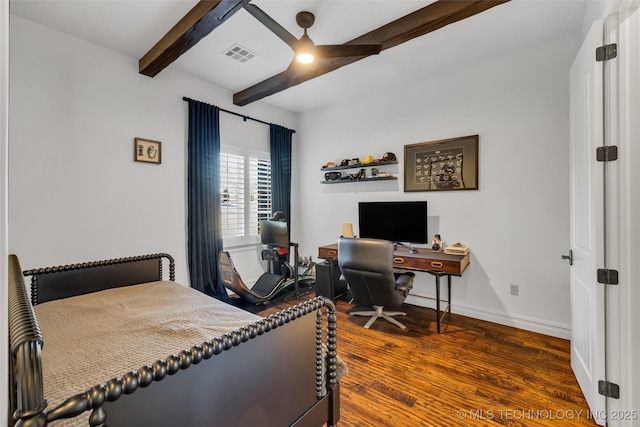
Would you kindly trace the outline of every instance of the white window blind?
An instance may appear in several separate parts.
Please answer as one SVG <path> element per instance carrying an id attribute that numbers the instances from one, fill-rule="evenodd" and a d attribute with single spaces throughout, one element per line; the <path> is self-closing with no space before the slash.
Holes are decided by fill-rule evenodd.
<path id="1" fill-rule="evenodd" d="M 250 235 L 259 235 L 259 222 L 270 218 L 272 205 L 271 198 L 271 172 L 270 161 L 258 158 L 249 158 L 250 192 L 251 196 L 250 205 Z"/>
<path id="2" fill-rule="evenodd" d="M 220 158 L 221 203 L 222 217 L 222 233 L 223 237 L 241 237 L 245 235 L 245 162 L 243 156 L 225 153 L 221 153 Z"/>
<path id="3" fill-rule="evenodd" d="M 222 226 L 222 234 L 226 244 L 239 244 L 259 241 L 259 221 L 271 218 L 271 171 L 269 154 L 253 152 L 236 148 L 222 147 L 220 158 L 220 167 Z"/>

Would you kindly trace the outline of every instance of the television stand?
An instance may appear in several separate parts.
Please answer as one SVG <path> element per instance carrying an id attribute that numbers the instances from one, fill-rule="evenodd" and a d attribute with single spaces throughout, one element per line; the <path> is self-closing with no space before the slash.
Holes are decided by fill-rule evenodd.
<path id="1" fill-rule="evenodd" d="M 418 249 L 409 245 L 399 242 L 394 242 L 394 251 L 399 246 L 405 247 L 409 250 L 411 254 L 416 254 L 418 253 Z"/>

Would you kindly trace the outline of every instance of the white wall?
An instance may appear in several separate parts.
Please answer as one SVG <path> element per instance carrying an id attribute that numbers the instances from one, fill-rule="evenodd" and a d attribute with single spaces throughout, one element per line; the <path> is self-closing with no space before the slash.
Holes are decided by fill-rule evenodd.
<path id="1" fill-rule="evenodd" d="M 8 331 L 7 259 L 8 253 L 8 141 L 9 56 L 9 1 L 0 1 L 0 8 L 0 302 L 0 331 Z M 0 390 L 8 390 L 8 369 L 4 368 L 8 366 L 8 339 L 1 339 L 0 346 Z M 8 400 L 4 397 L 0 402 L 0 424 L 8 419 Z"/>
<path id="2" fill-rule="evenodd" d="M 586 36 L 593 22 L 597 20 L 604 20 L 609 13 L 614 9 L 622 7 L 622 3 L 626 3 L 626 0 L 593 0 L 587 2 L 586 8 L 584 14 L 582 27 L 581 40 Z"/>
<path id="3" fill-rule="evenodd" d="M 568 71 L 579 45 L 580 34 L 571 34 L 564 38 L 518 49 L 478 63 L 425 76 L 422 80 L 396 88 L 393 92 L 377 93 L 373 87 L 369 97 L 338 106 L 303 113 L 300 118 L 301 125 L 300 180 L 299 207 L 304 230 L 299 230 L 302 252 L 317 254 L 317 246 L 335 242 L 343 222 L 352 222 L 357 233 L 357 202 L 362 201 L 391 200 L 428 200 L 430 234 L 440 233 L 447 244 L 462 242 L 471 248 L 471 263 L 463 277 L 453 279 L 453 302 L 454 312 L 568 338 L 570 325 L 568 263 L 560 259 L 569 249 L 569 188 Z M 403 193 L 403 175 L 404 145 L 479 133 L 479 191 Z M 400 160 L 399 166 L 390 169 L 399 175 L 399 181 L 351 183 L 339 185 L 320 185 L 323 175 L 319 168 L 326 162 L 368 155 L 379 157 L 386 151 L 394 152 Z M 411 303 L 432 307 L 435 303 L 420 297 L 435 295 L 434 277 L 421 272 L 416 278 Z M 520 285 L 520 297 L 510 296 L 510 283 Z"/>
<path id="4" fill-rule="evenodd" d="M 258 102 L 241 109 L 232 105 L 232 93 L 188 76 L 172 71 L 170 67 L 152 79 L 137 73 L 137 60 L 66 35 L 15 16 L 11 16 L 10 177 L 9 200 L 10 251 L 19 255 L 23 268 L 29 268 L 167 251 L 177 259 L 177 281 L 188 284 L 186 253 L 186 220 L 185 216 L 187 105 L 181 98 L 185 96 L 295 129 L 297 117 L 293 114 Z M 135 136 L 162 141 L 162 165 L 133 162 L 133 140 Z M 221 113 L 221 133 L 228 136 L 243 131 L 243 137 L 263 134 L 268 141 L 269 127 L 264 125 L 257 131 L 253 122 L 245 122 L 234 116 Z M 249 278 L 259 266 L 255 256 L 246 258 Z M 240 271 L 244 270 L 243 262 L 235 261 Z"/>

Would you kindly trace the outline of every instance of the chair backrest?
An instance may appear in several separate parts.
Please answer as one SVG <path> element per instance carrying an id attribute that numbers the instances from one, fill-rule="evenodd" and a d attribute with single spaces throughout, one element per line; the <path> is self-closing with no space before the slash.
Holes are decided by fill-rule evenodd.
<path id="1" fill-rule="evenodd" d="M 396 280 L 393 270 L 393 261 L 394 247 L 392 242 L 384 240 L 361 238 L 339 238 L 338 243 L 338 264 L 349 286 L 354 300 L 363 305 L 375 305 L 393 308 L 398 308 L 403 302 L 406 297 L 405 292 L 399 292 L 396 288 Z"/>
<path id="2" fill-rule="evenodd" d="M 241 298 L 254 303 L 262 302 L 264 298 L 247 287 L 241 278 L 234 265 L 228 252 L 224 251 L 219 252 L 218 262 L 219 272 L 223 285 L 235 293 Z"/>

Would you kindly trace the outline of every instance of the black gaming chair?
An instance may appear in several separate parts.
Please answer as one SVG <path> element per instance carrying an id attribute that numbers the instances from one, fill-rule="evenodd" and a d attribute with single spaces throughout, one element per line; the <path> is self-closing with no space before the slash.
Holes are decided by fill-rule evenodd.
<path id="1" fill-rule="evenodd" d="M 410 272 L 400 274 L 393 271 L 393 262 L 394 246 L 392 242 L 384 240 L 361 238 L 339 238 L 338 243 L 338 263 L 343 275 L 347 282 L 354 300 L 361 305 L 372 306 L 375 311 L 357 311 L 349 313 L 351 315 L 372 316 L 364 326 L 368 329 L 379 316 L 405 330 L 404 325 L 396 320 L 391 316 L 406 315 L 404 312 L 390 311 L 384 309 L 399 309 L 412 288 L 415 274 Z"/>
<path id="2" fill-rule="evenodd" d="M 248 288 L 237 271 L 228 252 L 222 250 L 219 254 L 218 265 L 221 279 L 224 286 L 237 294 L 240 298 L 256 304 L 265 304 L 272 298 L 290 284 L 284 275 L 269 273 L 264 273 L 256 282 L 252 288 Z"/>

